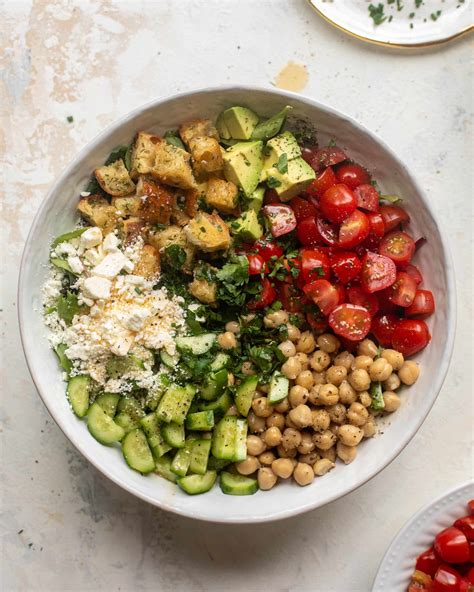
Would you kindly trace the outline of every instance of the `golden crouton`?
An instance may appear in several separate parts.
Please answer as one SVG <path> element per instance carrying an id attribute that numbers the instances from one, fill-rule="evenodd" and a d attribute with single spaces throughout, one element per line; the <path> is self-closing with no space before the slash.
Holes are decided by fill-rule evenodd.
<path id="1" fill-rule="evenodd" d="M 193 167 L 197 175 L 207 174 L 219 171 L 223 168 L 223 160 L 221 147 L 215 138 L 204 136 L 197 136 L 190 140 L 189 145 L 193 161 Z"/>
<path id="2" fill-rule="evenodd" d="M 206 136 L 219 140 L 219 135 L 211 120 L 203 119 L 196 119 L 183 124 L 179 127 L 179 133 L 184 143 L 189 146 L 192 139 L 199 136 Z"/>
<path id="3" fill-rule="evenodd" d="M 97 181 L 102 189 L 111 196 L 127 196 L 135 190 L 135 185 L 128 172 L 122 159 L 119 159 L 111 164 L 100 167 L 94 170 Z"/>
<path id="4" fill-rule="evenodd" d="M 230 246 L 230 237 L 229 228 L 217 213 L 209 214 L 205 212 L 198 212 L 195 218 L 190 221 L 184 230 L 189 241 L 201 250 L 211 252 L 226 249 Z"/>
<path id="5" fill-rule="evenodd" d="M 122 239 L 125 244 L 129 244 L 133 242 L 137 237 L 141 236 L 146 233 L 149 227 L 147 223 L 143 220 L 137 217 L 130 217 L 129 219 L 123 220 L 119 228 L 120 234 Z"/>
<path id="6" fill-rule="evenodd" d="M 184 211 L 190 218 L 194 217 L 199 209 L 199 200 L 201 196 L 199 189 L 189 189 L 184 192 Z"/>
<path id="7" fill-rule="evenodd" d="M 205 197 L 206 203 L 225 213 L 232 213 L 238 205 L 238 188 L 233 182 L 229 182 L 212 176 L 208 181 L 206 193 Z"/>
<path id="8" fill-rule="evenodd" d="M 136 196 L 127 196 L 125 197 L 118 197 L 112 198 L 112 206 L 115 208 L 117 216 L 122 218 L 131 216 L 135 216 L 140 208 L 141 202 L 140 198 Z"/>
<path id="9" fill-rule="evenodd" d="M 149 232 L 148 242 L 161 252 L 167 247 L 174 244 L 182 247 L 186 254 L 186 260 L 182 271 L 191 272 L 193 265 L 192 265 L 195 252 L 195 247 L 187 241 L 186 235 L 183 229 L 176 225 L 172 225 L 162 230 L 156 231 L 157 230 Z"/>
<path id="10" fill-rule="evenodd" d="M 155 159 L 155 152 L 156 144 L 164 141 L 161 138 L 142 131 L 137 134 L 133 147 L 131 155 L 131 163 L 132 169 L 130 174 L 132 179 L 136 179 L 139 174 L 146 174 L 150 173 L 154 165 Z"/>
<path id="11" fill-rule="evenodd" d="M 148 279 L 152 279 L 158 275 L 160 271 L 160 256 L 158 251 L 151 244 L 145 244 L 140 253 L 138 262 L 137 262 L 133 271 L 134 275 L 139 275 Z"/>
<path id="12" fill-rule="evenodd" d="M 163 183 L 185 189 L 195 188 L 196 184 L 190 164 L 191 154 L 182 149 L 166 142 L 163 142 L 156 145 L 155 154 L 155 162 L 150 174 Z"/>
<path id="13" fill-rule="evenodd" d="M 216 302 L 216 284 L 209 282 L 204 279 L 195 279 L 188 285 L 188 291 L 196 298 L 201 302 L 205 304 L 212 304 Z"/>
<path id="14" fill-rule="evenodd" d="M 114 229 L 116 222 L 116 210 L 103 196 L 97 195 L 92 195 L 87 197 L 81 198 L 77 206 L 77 209 L 85 220 L 94 226 L 98 226 L 106 233 Z"/>
<path id="15" fill-rule="evenodd" d="M 172 211 L 172 206 L 174 199 L 172 192 L 151 179 L 141 176 L 138 181 L 137 186 L 137 194 L 140 204 L 136 215 L 140 218 L 152 224 L 169 224 Z"/>

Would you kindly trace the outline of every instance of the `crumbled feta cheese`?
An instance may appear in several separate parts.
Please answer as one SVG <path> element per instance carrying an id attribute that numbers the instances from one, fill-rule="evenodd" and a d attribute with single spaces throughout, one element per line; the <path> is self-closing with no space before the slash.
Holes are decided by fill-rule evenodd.
<path id="1" fill-rule="evenodd" d="M 132 273 L 135 267 L 135 265 L 131 260 L 127 259 L 126 260 L 123 266 L 123 270 L 130 274 Z"/>
<path id="2" fill-rule="evenodd" d="M 128 317 L 125 324 L 129 330 L 136 332 L 140 331 L 144 327 L 145 321 L 149 318 L 152 313 L 146 309 L 134 308 L 131 312 Z"/>
<path id="3" fill-rule="evenodd" d="M 133 338 L 127 337 L 120 338 L 114 343 L 110 345 L 110 350 L 114 355 L 119 356 L 126 356 L 128 353 L 133 342 Z"/>
<path id="4" fill-rule="evenodd" d="M 105 278 L 96 276 L 91 276 L 93 277 L 86 278 L 83 283 L 83 292 L 85 296 L 94 300 L 97 299 L 102 299 L 106 300 L 110 297 L 111 281 Z"/>
<path id="5" fill-rule="evenodd" d="M 89 249 L 98 245 L 102 243 L 102 232 L 100 228 L 96 227 L 92 227 L 87 229 L 84 233 L 81 234 L 80 239 L 80 243 L 84 248 Z"/>
<path id="6" fill-rule="evenodd" d="M 77 251 L 71 241 L 65 241 L 58 244 L 55 249 L 54 254 L 59 257 L 64 256 L 75 256 L 77 255 Z"/>
<path id="7" fill-rule="evenodd" d="M 84 267 L 79 257 L 77 256 L 70 256 L 66 259 L 70 267 L 72 272 L 76 274 L 81 274 L 84 269 Z"/>
<path id="8" fill-rule="evenodd" d="M 103 260 L 97 265 L 92 269 L 92 274 L 96 276 L 100 276 L 106 278 L 111 279 L 115 278 L 129 261 L 122 252 L 118 251 L 111 253 L 107 254 Z"/>
<path id="9" fill-rule="evenodd" d="M 87 197 L 91 195 L 91 193 L 86 191 L 82 191 L 81 193 L 80 191 L 80 196 L 83 197 Z"/>
<path id="10" fill-rule="evenodd" d="M 86 261 L 86 263 L 91 264 L 89 265 L 96 266 L 102 261 L 104 257 L 96 248 L 91 248 L 93 249 L 86 250 L 84 253 L 83 257 Z"/>
<path id="11" fill-rule="evenodd" d="M 111 232 L 111 233 L 107 234 L 107 235 L 103 241 L 102 246 L 103 249 L 105 253 L 114 252 L 118 250 L 119 240 L 115 234 Z"/>

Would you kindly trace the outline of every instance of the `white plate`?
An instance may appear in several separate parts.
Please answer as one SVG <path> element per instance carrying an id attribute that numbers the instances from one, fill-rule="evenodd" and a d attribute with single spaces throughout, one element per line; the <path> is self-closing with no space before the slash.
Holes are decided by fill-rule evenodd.
<path id="1" fill-rule="evenodd" d="M 383 45 L 410 47 L 435 45 L 455 38 L 473 29 L 473 0 L 423 0 L 422 4 L 416 9 L 415 0 L 395 0 L 389 4 L 390 0 L 308 0 L 309 4 L 324 18 L 334 26 L 360 39 Z M 375 25 L 369 13 L 369 5 L 377 6 L 382 4 L 386 19 L 380 25 Z"/>
<path id="2" fill-rule="evenodd" d="M 468 514 L 467 502 L 474 497 L 474 482 L 469 482 L 456 487 L 436 499 L 413 516 L 397 535 L 385 555 L 382 561 L 374 581 L 372 592 L 403 592 L 407 590 L 410 578 L 415 568 L 415 562 L 418 555 L 431 546 L 437 533 L 451 525 L 457 519 Z"/>

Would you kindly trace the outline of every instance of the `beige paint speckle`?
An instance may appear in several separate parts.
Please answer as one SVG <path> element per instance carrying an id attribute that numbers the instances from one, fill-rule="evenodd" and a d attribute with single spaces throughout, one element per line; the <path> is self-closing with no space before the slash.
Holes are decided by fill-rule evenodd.
<path id="1" fill-rule="evenodd" d="M 275 85 L 279 88 L 296 92 L 302 91 L 308 82 L 308 73 L 305 65 L 290 61 L 285 66 L 277 75 L 275 79 Z"/>

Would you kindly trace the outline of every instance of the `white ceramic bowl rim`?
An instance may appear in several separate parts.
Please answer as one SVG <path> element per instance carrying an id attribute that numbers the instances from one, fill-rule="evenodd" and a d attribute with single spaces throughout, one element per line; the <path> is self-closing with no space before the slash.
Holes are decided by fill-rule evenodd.
<path id="1" fill-rule="evenodd" d="M 139 498 L 168 511 L 206 521 L 234 523 L 265 522 L 287 518 L 319 507 L 346 495 L 374 477 L 394 460 L 411 440 L 422 424 L 435 401 L 444 381 L 452 354 L 455 334 L 456 315 L 455 281 L 452 261 L 445 235 L 424 192 L 402 161 L 382 139 L 352 118 L 316 100 L 291 92 L 250 85 L 226 85 L 200 89 L 196 89 L 155 99 L 135 109 L 112 123 L 88 143 L 77 155 L 53 184 L 35 216 L 26 241 L 20 268 L 18 288 L 18 312 L 21 340 L 27 363 L 33 381 L 47 409 L 61 430 L 80 452 L 100 471 L 118 485 Z M 218 92 L 264 93 L 306 104 L 350 124 L 356 131 L 369 136 L 383 148 L 404 170 L 407 178 L 412 183 L 430 216 L 436 222 L 441 240 L 441 250 L 444 260 L 449 263 L 446 270 L 447 284 L 450 288 L 447 298 L 447 329 L 444 352 L 438 369 L 437 380 L 431 384 L 431 389 L 437 393 L 429 404 L 419 416 L 416 424 L 399 439 L 397 445 L 390 450 L 384 461 L 374 468 L 366 477 L 355 483 L 347 485 L 342 492 L 338 492 L 321 499 L 316 496 L 311 502 L 288 508 L 283 508 L 274 513 L 263 516 L 253 515 L 234 516 L 227 518 L 215 518 L 197 508 L 182 510 L 162 500 L 155 499 L 114 475 L 91 454 L 73 430 L 62 425 L 56 407 L 49 403 L 40 377 L 33 369 L 29 359 L 30 353 L 39 346 L 28 339 L 24 320 L 28 303 L 26 296 L 25 273 L 26 262 L 33 251 L 32 238 L 43 216 L 52 204 L 57 189 L 63 184 L 85 156 L 107 137 L 139 114 L 169 101 L 189 98 L 195 94 L 217 93 Z"/>

